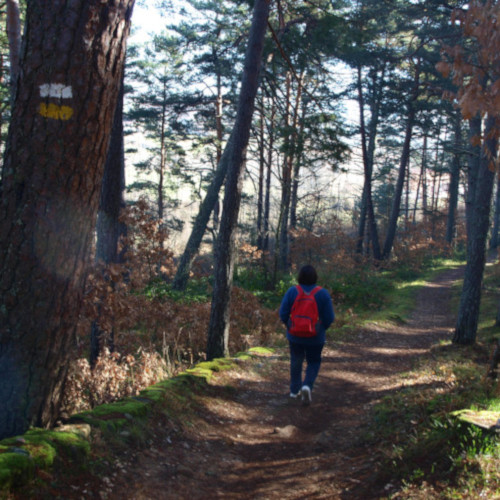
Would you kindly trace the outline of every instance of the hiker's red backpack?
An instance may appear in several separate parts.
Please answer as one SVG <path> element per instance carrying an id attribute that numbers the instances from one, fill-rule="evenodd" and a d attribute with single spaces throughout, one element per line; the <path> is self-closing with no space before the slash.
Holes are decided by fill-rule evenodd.
<path id="1" fill-rule="evenodd" d="M 291 323 L 289 329 L 290 334 L 300 337 L 311 337 L 316 335 L 316 325 L 319 320 L 318 307 L 315 299 L 315 295 L 322 287 L 317 286 L 307 294 L 301 286 L 297 285 L 298 294 L 293 304 L 290 317 Z"/>

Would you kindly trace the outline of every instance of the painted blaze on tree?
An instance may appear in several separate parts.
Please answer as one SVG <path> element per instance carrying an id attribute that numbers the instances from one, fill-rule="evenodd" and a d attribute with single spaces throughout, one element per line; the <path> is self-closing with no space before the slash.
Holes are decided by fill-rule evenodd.
<path id="1" fill-rule="evenodd" d="M 0 214 L 0 378 L 0 438 L 25 431 L 30 425 L 51 426 L 57 417 L 85 281 L 84 269 L 93 235 L 103 172 L 134 0 L 119 0 L 104 2 L 97 0 L 34 0 L 28 4 L 19 78 L 5 156 Z"/>

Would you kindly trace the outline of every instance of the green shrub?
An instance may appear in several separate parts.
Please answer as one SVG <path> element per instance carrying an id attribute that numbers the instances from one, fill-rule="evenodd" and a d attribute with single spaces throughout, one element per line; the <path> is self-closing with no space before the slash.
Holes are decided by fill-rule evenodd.
<path id="1" fill-rule="evenodd" d="M 144 291 L 145 295 L 152 299 L 163 299 L 168 298 L 178 302 L 186 304 L 193 303 L 200 303 L 207 302 L 211 297 L 212 281 L 207 277 L 203 277 L 199 278 L 191 278 L 188 282 L 185 290 L 181 291 L 173 290 L 171 284 L 159 279 L 160 280 L 155 280 L 148 285 Z"/>

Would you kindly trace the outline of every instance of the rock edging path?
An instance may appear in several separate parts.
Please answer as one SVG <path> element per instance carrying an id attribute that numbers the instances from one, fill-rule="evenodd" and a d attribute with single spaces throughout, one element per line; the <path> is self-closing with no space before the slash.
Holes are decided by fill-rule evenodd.
<path id="1" fill-rule="evenodd" d="M 363 445 L 362 428 L 370 417 L 370 408 L 384 396 L 401 388 L 401 375 L 409 370 L 417 357 L 441 339 L 450 339 L 455 317 L 449 313 L 450 288 L 453 282 L 461 277 L 461 269 L 446 271 L 418 292 L 415 310 L 406 324 L 389 326 L 373 324 L 340 343 L 333 341 L 325 347 L 323 363 L 310 407 L 304 407 L 287 399 L 288 385 L 288 361 L 284 352 L 262 361 L 259 371 L 244 371 L 218 375 L 213 386 L 204 397 L 195 422 L 188 422 L 181 434 L 158 427 L 159 440 L 148 449 L 117 463 L 116 473 L 101 496 L 111 499 L 291 499 L 332 499 L 381 498 L 380 492 L 367 493 L 365 486 L 377 466 L 369 450 Z M 237 389 L 228 391 L 227 384 Z"/>

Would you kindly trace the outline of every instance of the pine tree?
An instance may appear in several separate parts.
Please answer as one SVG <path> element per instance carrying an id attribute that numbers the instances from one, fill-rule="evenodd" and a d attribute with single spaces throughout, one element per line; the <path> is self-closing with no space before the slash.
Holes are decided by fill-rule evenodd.
<path id="1" fill-rule="evenodd" d="M 207 343 L 207 360 L 223 356 L 228 353 L 229 330 L 229 304 L 232 285 L 234 260 L 234 239 L 239 210 L 241 191 L 241 181 L 246 151 L 249 139 L 255 99 L 259 83 L 260 69 L 262 62 L 263 48 L 270 6 L 270 0 L 256 0 L 254 7 L 252 22 L 246 54 L 237 113 L 234 127 L 229 140 L 227 160 L 229 164 L 223 207 L 221 227 L 216 246 L 216 264 L 214 274 L 214 285 Z"/>
<path id="2" fill-rule="evenodd" d="M 57 419 L 85 283 L 85 265 L 89 256 L 97 212 L 101 182 L 121 75 L 133 0 L 124 0 L 105 4 L 96 0 L 54 1 L 34 0 L 28 3 L 25 35 L 20 63 L 22 75 L 18 82 L 5 158 L 0 218 L 0 376 L 0 438 L 24 432 L 30 425 L 50 427 Z"/>

